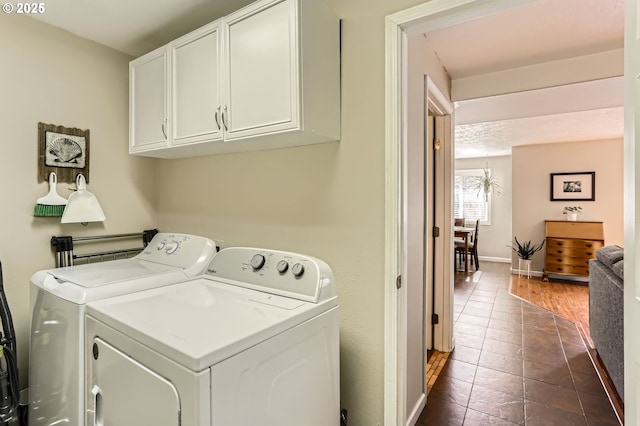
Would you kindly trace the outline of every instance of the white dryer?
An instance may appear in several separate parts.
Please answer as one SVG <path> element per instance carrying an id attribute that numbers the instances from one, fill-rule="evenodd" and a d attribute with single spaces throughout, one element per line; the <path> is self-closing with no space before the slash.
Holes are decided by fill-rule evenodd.
<path id="1" fill-rule="evenodd" d="M 30 342 L 29 389 L 29 422 L 30 426 L 84 425 L 85 413 L 84 401 L 85 375 L 84 361 L 85 311 L 86 303 L 109 297 L 126 294 L 179 282 L 203 273 L 216 251 L 215 243 L 207 238 L 184 234 L 158 233 L 141 253 L 133 258 L 106 262 L 38 271 L 31 277 L 32 317 Z"/>
<path id="2" fill-rule="evenodd" d="M 86 321 L 87 385 L 87 425 L 154 426 L 334 426 L 339 425 L 339 357 L 338 304 L 332 272 L 324 262 L 307 256 L 285 252 L 248 248 L 227 248 L 215 255 L 204 276 L 174 285 L 99 301 L 88 304 Z"/>

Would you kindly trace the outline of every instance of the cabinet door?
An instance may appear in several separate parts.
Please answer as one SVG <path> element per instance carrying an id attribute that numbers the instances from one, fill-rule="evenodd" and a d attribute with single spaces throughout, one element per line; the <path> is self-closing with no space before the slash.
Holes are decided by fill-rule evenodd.
<path id="1" fill-rule="evenodd" d="M 215 22 L 183 37 L 171 43 L 172 67 L 171 79 L 172 83 L 172 145 L 184 144 L 222 139 L 221 124 L 221 111 L 217 111 L 221 104 L 219 84 L 220 78 L 220 41 L 219 22 Z"/>
<path id="2" fill-rule="evenodd" d="M 149 53 L 131 62 L 129 67 L 130 87 L 130 95 L 129 99 L 130 107 L 130 152 L 141 152 L 166 147 L 168 143 L 167 138 L 168 134 L 167 97 L 167 82 L 168 60 L 167 48 L 165 46 Z"/>
<path id="3" fill-rule="evenodd" d="M 223 105 L 227 129 L 225 139 L 233 139 L 298 128 L 299 122 L 299 69 L 297 1 L 293 0 L 283 1 L 262 1 L 227 17 L 226 21 L 225 56 L 225 76 L 227 80 L 227 104 Z"/>

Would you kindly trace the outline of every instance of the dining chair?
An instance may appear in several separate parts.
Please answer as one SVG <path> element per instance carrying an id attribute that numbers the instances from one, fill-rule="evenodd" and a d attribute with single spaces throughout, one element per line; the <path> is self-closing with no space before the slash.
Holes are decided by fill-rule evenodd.
<path id="1" fill-rule="evenodd" d="M 463 218 L 454 218 L 454 226 L 464 226 L 465 224 L 465 219 Z"/>
<path id="2" fill-rule="evenodd" d="M 455 242 L 455 260 L 460 262 L 458 263 L 462 266 L 466 260 L 466 256 L 472 256 L 471 260 L 475 267 L 476 271 L 479 270 L 478 245 L 479 224 L 479 220 L 476 220 L 475 229 L 473 234 L 471 238 L 471 244 L 468 248 L 468 252 L 465 252 L 465 247 L 464 242 Z"/>

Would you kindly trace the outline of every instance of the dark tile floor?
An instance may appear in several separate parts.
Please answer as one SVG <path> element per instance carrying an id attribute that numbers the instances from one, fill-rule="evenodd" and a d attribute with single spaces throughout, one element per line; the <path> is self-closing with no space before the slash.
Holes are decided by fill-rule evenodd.
<path id="1" fill-rule="evenodd" d="M 539 307 L 511 296 L 508 291 L 510 277 L 508 264 L 481 262 L 481 273 L 463 275 L 455 281 L 455 329 L 456 345 L 427 398 L 427 405 L 416 424 L 429 426 L 480 425 L 559 425 L 620 425 L 595 370 L 579 332 L 574 324 Z"/>

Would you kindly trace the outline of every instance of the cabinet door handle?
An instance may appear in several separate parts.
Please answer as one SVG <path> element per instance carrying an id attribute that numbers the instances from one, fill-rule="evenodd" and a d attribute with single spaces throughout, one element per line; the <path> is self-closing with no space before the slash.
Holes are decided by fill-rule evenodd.
<path id="1" fill-rule="evenodd" d="M 222 112 L 222 121 L 225 131 L 228 131 L 228 125 L 227 125 L 225 112 L 227 111 L 227 106 L 225 105 Z"/>
<path id="2" fill-rule="evenodd" d="M 167 137 L 167 136 L 165 127 L 167 122 L 167 118 L 165 118 L 162 123 L 161 129 L 165 139 L 166 141 Z"/>
<path id="3" fill-rule="evenodd" d="M 213 116 L 216 120 L 216 126 L 218 126 L 218 130 L 220 130 L 220 120 L 218 120 L 218 112 L 220 112 L 220 108 L 219 106 L 216 110 L 215 114 Z"/>

